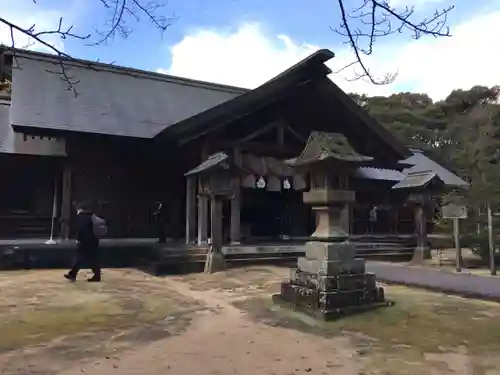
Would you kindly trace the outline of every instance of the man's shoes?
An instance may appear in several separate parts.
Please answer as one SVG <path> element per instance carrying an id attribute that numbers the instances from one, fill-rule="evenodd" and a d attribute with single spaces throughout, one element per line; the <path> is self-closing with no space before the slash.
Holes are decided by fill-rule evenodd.
<path id="1" fill-rule="evenodd" d="M 64 277 L 68 280 L 72 282 L 75 282 L 76 280 L 76 276 L 70 275 L 72 274 L 66 273 L 68 274 L 64 274 Z"/>
<path id="2" fill-rule="evenodd" d="M 95 276 L 94 274 L 94 276 L 86 280 L 89 282 L 99 282 L 101 281 L 101 277 L 99 276 Z"/>

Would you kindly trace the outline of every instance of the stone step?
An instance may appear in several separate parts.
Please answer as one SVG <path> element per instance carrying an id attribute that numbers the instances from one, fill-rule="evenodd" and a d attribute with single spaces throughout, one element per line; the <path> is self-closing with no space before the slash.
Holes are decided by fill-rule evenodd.
<path id="1" fill-rule="evenodd" d="M 313 288 L 298 285 L 288 282 L 281 284 L 281 297 L 286 301 L 296 304 L 319 310 L 324 312 L 356 306 L 369 305 L 373 303 L 379 303 L 384 302 L 385 298 L 383 288 L 378 288 L 369 291 L 360 289 L 354 290 L 331 292 L 320 292 Z"/>
<path id="2" fill-rule="evenodd" d="M 321 276 L 316 274 L 304 272 L 297 269 L 291 271 L 290 281 L 294 284 L 300 285 L 305 287 L 314 288 L 320 291 L 340 291 L 351 290 L 374 289 L 376 286 L 376 276 L 372 273 L 352 274 L 348 274 L 336 276 Z"/>

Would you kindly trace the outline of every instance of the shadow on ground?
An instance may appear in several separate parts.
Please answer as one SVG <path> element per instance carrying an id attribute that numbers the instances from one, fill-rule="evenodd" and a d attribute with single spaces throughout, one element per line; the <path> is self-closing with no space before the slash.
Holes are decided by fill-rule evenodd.
<path id="1" fill-rule="evenodd" d="M 395 306 L 380 309 L 330 322 L 318 321 L 305 314 L 275 305 L 269 298 L 254 297 L 233 302 L 235 306 L 245 312 L 251 319 L 271 326 L 297 330 L 322 337 L 348 336 L 355 344 L 358 355 L 364 359 L 368 373 L 394 374 L 420 374 L 424 363 L 441 373 L 453 370 L 453 365 L 470 368 L 472 374 L 485 374 L 487 370 L 498 369 L 500 362 L 497 358 L 500 335 L 500 304 L 471 300 L 397 286 L 385 286 L 387 295 L 395 302 Z"/>

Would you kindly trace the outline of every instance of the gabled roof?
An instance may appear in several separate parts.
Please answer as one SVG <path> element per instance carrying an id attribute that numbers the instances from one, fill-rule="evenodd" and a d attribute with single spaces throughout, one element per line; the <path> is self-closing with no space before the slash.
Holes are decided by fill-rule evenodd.
<path id="1" fill-rule="evenodd" d="M 184 174 L 186 176 L 190 176 L 198 174 L 209 171 L 215 168 L 220 166 L 224 167 L 224 163 L 228 162 L 229 157 L 226 153 L 222 152 L 218 152 L 211 155 L 204 161 L 196 167 Z"/>
<path id="2" fill-rule="evenodd" d="M 309 137 L 307 143 L 299 157 L 294 161 L 294 165 L 296 166 L 323 161 L 328 159 L 332 159 L 344 162 L 353 163 L 359 163 L 373 160 L 373 157 L 362 155 L 355 151 L 349 143 L 346 137 L 342 134 L 313 131 Z"/>
<path id="3" fill-rule="evenodd" d="M 405 177 L 403 173 L 397 170 L 380 168 L 370 167 L 363 166 L 358 168 L 354 172 L 354 177 L 365 179 L 375 180 L 390 181 L 402 181 Z"/>
<path id="4" fill-rule="evenodd" d="M 334 53 L 326 49 L 321 49 L 274 78 L 260 86 L 238 97 L 207 110 L 174 125 L 158 134 L 157 138 L 166 137 L 181 136 L 187 139 L 192 139 L 209 133 L 216 129 L 227 125 L 249 114 L 258 112 L 259 110 L 279 101 L 288 95 L 314 82 L 321 82 L 322 84 L 314 87 L 315 93 L 318 97 L 318 104 L 324 110 L 329 106 L 334 106 L 332 100 L 339 104 L 341 110 L 349 114 L 352 123 L 345 122 L 346 127 L 356 128 L 358 133 L 366 137 L 376 138 L 387 154 L 392 154 L 392 158 L 405 158 L 410 154 L 407 148 L 400 144 L 392 134 L 371 117 L 344 92 L 327 77 L 332 72 L 324 63 L 334 57 Z M 314 102 L 317 98 L 308 98 Z M 331 112 L 326 116 L 332 116 Z"/>
<path id="5" fill-rule="evenodd" d="M 405 169 L 401 172 L 390 169 L 382 169 L 370 167 L 360 167 L 355 171 L 354 176 L 359 178 L 377 180 L 381 180 L 398 182 L 393 188 L 413 187 L 425 185 L 428 179 L 439 179 L 446 187 L 453 188 L 467 188 L 469 184 L 457 175 L 442 166 L 423 154 L 422 150 L 410 149 L 412 156 L 401 161 L 401 164 L 413 165 L 412 167 Z"/>
<path id="6" fill-rule="evenodd" d="M 410 149 L 413 155 L 401 162 L 413 165 L 413 166 L 402 171 L 406 175 L 419 173 L 430 172 L 434 173 L 447 187 L 464 188 L 469 187 L 469 183 L 464 180 L 457 175 L 445 168 L 428 157 L 420 150 L 414 149 Z"/>
<path id="7" fill-rule="evenodd" d="M 64 67 L 72 82 L 79 81 L 75 86 L 78 96 L 68 89 L 68 82 L 59 74 L 52 73 L 61 71 L 59 57 L 30 51 L 14 50 L 19 68 L 13 68 L 11 124 L 18 131 L 34 130 L 71 131 L 143 138 L 151 138 L 169 126 L 236 97 L 248 91 L 240 88 L 186 79 L 150 72 L 81 60 L 64 60 Z"/>
<path id="8" fill-rule="evenodd" d="M 405 189 L 420 188 L 424 188 L 428 186 L 433 182 L 442 183 L 442 181 L 436 174 L 429 171 L 423 171 L 421 172 L 417 172 L 406 175 L 405 178 L 393 186 L 392 189 Z"/>
<path id="9" fill-rule="evenodd" d="M 218 105 L 204 112 L 200 113 L 173 126 L 167 130 L 166 129 L 157 135 L 157 137 L 170 136 L 174 134 L 184 134 L 188 132 L 195 132 L 208 133 L 215 127 L 219 127 L 225 125 L 247 113 L 257 110 L 271 103 L 286 94 L 286 90 L 294 87 L 315 77 L 311 74 L 313 70 L 316 77 L 325 76 L 332 71 L 323 64 L 334 56 L 333 52 L 324 49 L 316 52 L 260 86 L 234 99 Z"/>

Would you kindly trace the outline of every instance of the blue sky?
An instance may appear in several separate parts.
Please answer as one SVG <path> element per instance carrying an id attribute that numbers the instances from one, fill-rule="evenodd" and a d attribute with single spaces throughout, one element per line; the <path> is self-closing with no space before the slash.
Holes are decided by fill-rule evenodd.
<path id="1" fill-rule="evenodd" d="M 352 54 L 342 43 L 344 39 L 330 30 L 330 26 L 338 26 L 340 19 L 338 1 L 332 0 L 169 0 L 167 6 L 160 11 L 163 15 L 176 17 L 171 27 L 162 35 L 142 15 L 139 24 L 131 19 L 129 23 L 134 32 L 126 39 L 117 37 L 109 44 L 91 48 L 79 40 L 51 41 L 73 56 L 150 70 L 235 85 L 254 87 L 285 69 L 318 48 L 329 48 L 338 54 L 332 68 L 340 67 L 352 59 Z M 379 40 L 375 54 L 367 60 L 375 73 L 399 72 L 398 80 L 391 86 L 376 87 L 365 82 L 349 82 L 345 80 L 353 72 L 345 72 L 345 76 L 331 76 L 344 90 L 378 94 L 410 90 L 428 93 L 435 98 L 441 97 L 457 86 L 467 88 L 475 84 L 500 84 L 500 69 L 496 68 L 500 55 L 497 48 L 500 38 L 500 0 L 457 0 L 455 9 L 448 18 L 454 37 L 444 41 L 428 38 L 415 42 L 408 34 L 397 35 Z M 24 26 L 36 22 L 39 29 L 50 29 L 62 16 L 66 22 L 75 25 L 75 32 L 86 33 L 103 27 L 108 15 L 100 0 L 38 0 L 35 6 L 31 0 L 0 0 L 0 14 Z M 436 8 L 442 8 L 452 4 L 450 0 L 391 0 L 393 6 L 415 5 L 417 19 L 432 14 Z M 8 40 L 5 28 L 0 28 L 0 41 Z M 360 0 L 346 0 L 351 10 Z M 23 42 L 20 37 L 17 46 L 22 46 Z"/>

